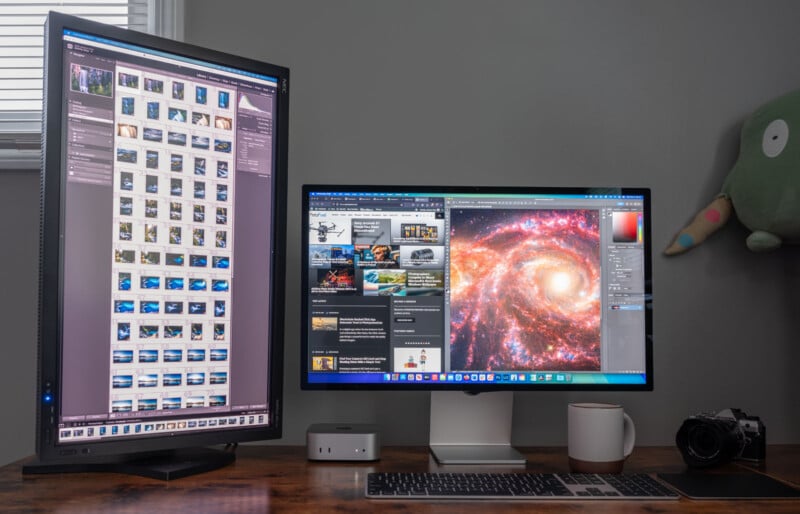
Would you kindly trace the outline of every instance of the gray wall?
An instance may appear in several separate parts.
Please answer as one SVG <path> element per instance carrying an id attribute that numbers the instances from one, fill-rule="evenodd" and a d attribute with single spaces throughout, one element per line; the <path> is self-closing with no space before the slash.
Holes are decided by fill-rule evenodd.
<path id="1" fill-rule="evenodd" d="M 639 444 L 670 444 L 681 421 L 693 412 L 735 406 L 762 417 L 769 428 L 769 442 L 800 442 L 797 381 L 792 374 L 800 357 L 796 320 L 800 311 L 800 249 L 793 247 L 763 256 L 750 253 L 744 246 L 745 230 L 735 221 L 700 247 L 683 256 L 668 259 L 659 254 L 675 233 L 716 194 L 737 153 L 739 124 L 761 103 L 800 86 L 799 3 L 790 1 L 465 1 L 187 1 L 186 41 L 285 65 L 292 70 L 285 382 L 285 436 L 278 444 L 302 444 L 308 424 L 327 421 L 360 421 L 381 423 L 386 444 L 419 444 L 427 440 L 429 398 L 426 393 L 308 392 L 299 391 L 300 185 L 307 182 L 376 183 L 641 186 L 653 189 L 654 227 L 655 391 L 643 393 L 516 393 L 513 441 L 521 445 L 564 445 L 567 401 L 598 400 L 621 402 L 636 420 Z M 34 330 L 26 325 L 16 337 L 3 336 L 4 346 L 20 357 L 0 361 L 2 376 L 26 370 L 19 384 L 32 389 Z M 0 437 L 0 461 L 32 452 L 30 390 L 13 396 L 23 417 L 11 437 Z M 28 222 L 36 214 L 26 204 L 35 192 L 7 193 L 3 184 L 3 230 L 22 230 L 10 223 Z M 14 258 L 22 263 L 11 279 L 26 286 L 35 279 L 36 246 L 26 238 L 21 257 L 3 252 L 3 271 Z M 9 301 L 4 283 L 2 325 L 33 322 L 30 299 Z"/>

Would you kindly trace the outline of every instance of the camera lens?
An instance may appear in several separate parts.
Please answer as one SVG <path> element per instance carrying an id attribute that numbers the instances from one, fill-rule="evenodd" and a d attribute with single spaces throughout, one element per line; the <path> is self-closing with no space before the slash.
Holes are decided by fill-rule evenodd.
<path id="1" fill-rule="evenodd" d="M 676 435 L 676 443 L 688 467 L 708 467 L 727 462 L 735 457 L 741 449 L 741 441 L 736 423 L 720 419 L 698 417 L 685 420 Z"/>
<path id="2" fill-rule="evenodd" d="M 722 447 L 722 443 L 716 426 L 711 426 L 703 424 L 694 424 L 688 431 L 687 437 L 688 441 L 688 449 L 696 458 L 707 460 L 716 458 L 719 454 Z"/>

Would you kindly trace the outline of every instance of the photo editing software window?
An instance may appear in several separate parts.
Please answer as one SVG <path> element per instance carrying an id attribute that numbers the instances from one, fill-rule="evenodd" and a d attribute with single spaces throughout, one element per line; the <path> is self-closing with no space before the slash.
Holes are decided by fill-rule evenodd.
<path id="1" fill-rule="evenodd" d="M 643 197 L 632 195 L 561 195 L 310 192 L 308 199 L 308 377 L 309 383 L 447 383 L 640 384 L 646 381 Z"/>
<path id="2" fill-rule="evenodd" d="M 269 423 L 267 408 L 268 330 L 273 151 L 272 133 L 277 81 L 273 78 L 240 71 L 67 30 L 63 38 L 66 123 L 63 261 L 63 358 L 59 442 L 208 430 L 219 427 L 262 425 Z"/>

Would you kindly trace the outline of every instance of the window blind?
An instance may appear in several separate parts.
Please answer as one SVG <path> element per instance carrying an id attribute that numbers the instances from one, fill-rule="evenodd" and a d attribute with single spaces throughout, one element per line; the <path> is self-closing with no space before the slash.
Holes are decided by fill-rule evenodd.
<path id="1" fill-rule="evenodd" d="M 25 2 L 0 0 L 0 111 L 7 122 L 30 119 L 30 113 L 38 117 L 41 110 L 42 96 L 43 28 L 47 12 L 52 10 L 83 17 L 93 20 L 141 31 L 148 31 L 148 6 L 146 0 L 67 0 L 59 2 Z"/>

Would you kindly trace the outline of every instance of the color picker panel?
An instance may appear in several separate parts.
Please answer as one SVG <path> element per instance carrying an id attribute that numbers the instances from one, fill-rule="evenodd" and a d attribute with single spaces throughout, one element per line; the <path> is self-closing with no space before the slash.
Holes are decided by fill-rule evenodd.
<path id="1" fill-rule="evenodd" d="M 614 212 L 612 220 L 613 234 L 613 242 L 618 243 L 635 243 L 641 241 L 640 226 L 640 222 L 642 214 L 639 212 Z"/>

